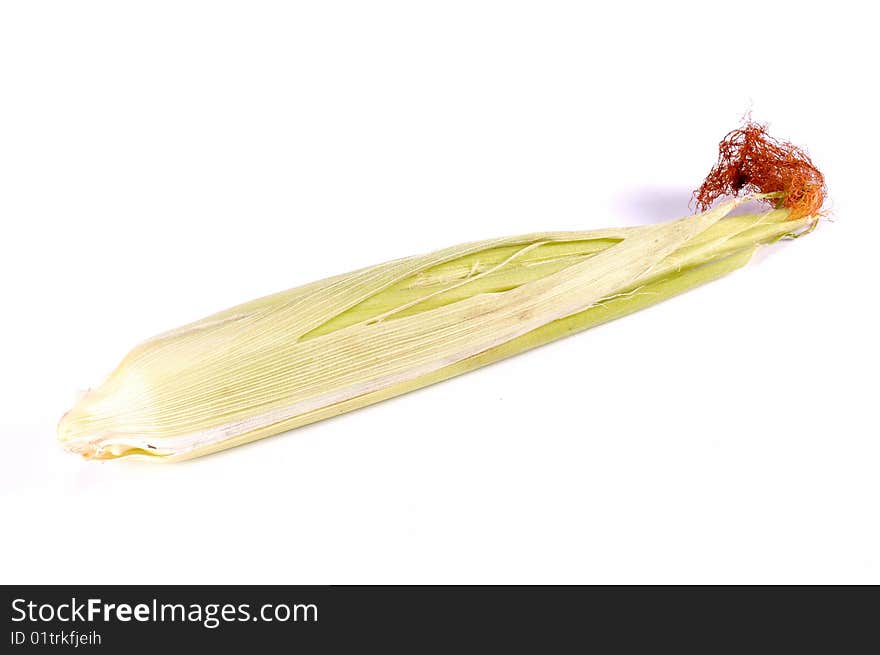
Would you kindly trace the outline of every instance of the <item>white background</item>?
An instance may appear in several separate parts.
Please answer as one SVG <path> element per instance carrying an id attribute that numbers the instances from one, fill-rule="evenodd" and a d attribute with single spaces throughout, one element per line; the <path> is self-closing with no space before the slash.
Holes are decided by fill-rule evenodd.
<path id="1" fill-rule="evenodd" d="M 7 583 L 670 583 L 880 583 L 880 448 L 877 425 L 877 122 L 875 22 L 843 2 L 810 9 L 805 2 L 674 3 L 446 2 L 433 3 L 99 2 L 5 2 L 0 10 L 0 278 L 2 286 L 0 410 L 0 581 Z M 463 241 L 523 232 L 638 224 L 687 214 L 690 193 L 714 161 L 717 141 L 750 109 L 779 136 L 806 146 L 827 175 L 834 217 L 807 238 L 766 249 L 746 270 L 652 309 L 417 393 L 225 453 L 178 465 L 83 461 L 57 446 L 54 426 L 80 389 L 97 384 L 135 342 L 243 300 L 346 270 Z"/>

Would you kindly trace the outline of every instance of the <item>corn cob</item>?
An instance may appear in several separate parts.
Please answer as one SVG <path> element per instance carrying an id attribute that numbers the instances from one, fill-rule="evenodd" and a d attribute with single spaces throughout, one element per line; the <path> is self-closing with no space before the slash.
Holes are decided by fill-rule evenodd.
<path id="1" fill-rule="evenodd" d="M 757 247 L 810 231 L 816 224 L 824 195 L 824 178 L 799 148 L 769 138 L 763 126 L 751 124 L 727 135 L 721 144 L 719 161 L 695 196 L 705 212 L 656 225 L 578 232 L 546 232 L 471 243 L 369 267 L 248 302 L 155 337 L 134 348 L 99 387 L 86 393 L 59 423 L 58 436 L 66 449 L 94 459 L 133 457 L 172 461 L 208 454 L 285 431 L 423 387 L 651 305 L 726 274 L 746 264 Z M 763 199 L 776 207 L 768 212 L 730 217 L 730 212 L 747 199 Z M 743 190 L 753 194 L 707 209 L 720 194 L 737 195 Z"/>

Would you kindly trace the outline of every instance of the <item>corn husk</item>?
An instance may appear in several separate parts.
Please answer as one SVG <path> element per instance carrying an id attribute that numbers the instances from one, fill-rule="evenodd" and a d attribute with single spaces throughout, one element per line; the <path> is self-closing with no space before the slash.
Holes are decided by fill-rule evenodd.
<path id="1" fill-rule="evenodd" d="M 129 353 L 103 384 L 87 393 L 60 421 L 59 438 L 68 450 L 96 459 L 135 457 L 172 461 L 211 453 L 278 433 L 419 388 L 645 307 L 721 276 L 745 264 L 757 246 L 807 229 L 815 219 L 806 217 L 792 222 L 784 208 L 754 215 L 727 217 L 745 198 L 728 202 L 704 213 L 656 225 L 580 232 L 548 232 L 475 242 L 354 271 L 249 302 L 147 340 Z"/>

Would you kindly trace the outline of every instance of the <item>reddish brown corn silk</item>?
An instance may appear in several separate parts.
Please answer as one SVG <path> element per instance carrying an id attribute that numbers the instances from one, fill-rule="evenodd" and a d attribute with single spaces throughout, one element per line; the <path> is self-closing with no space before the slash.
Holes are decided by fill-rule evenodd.
<path id="1" fill-rule="evenodd" d="M 824 177 L 804 150 L 786 141 L 779 141 L 768 134 L 766 125 L 747 120 L 744 126 L 728 133 L 720 143 L 718 160 L 694 195 L 699 210 L 706 211 L 718 197 L 757 193 L 783 193 L 782 197 L 764 200 L 772 205 L 791 209 L 791 220 L 819 213 L 825 200 L 826 190 Z"/>

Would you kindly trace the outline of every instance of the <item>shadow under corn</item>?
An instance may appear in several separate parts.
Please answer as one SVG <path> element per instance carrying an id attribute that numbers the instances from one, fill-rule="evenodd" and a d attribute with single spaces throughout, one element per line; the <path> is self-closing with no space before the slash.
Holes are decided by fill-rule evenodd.
<path id="1" fill-rule="evenodd" d="M 693 199 L 693 189 L 684 187 L 640 187 L 627 190 L 616 195 L 611 204 L 617 221 L 623 225 L 641 225 L 659 223 L 691 215 L 697 211 Z M 750 201 L 737 208 L 731 215 L 737 215 L 767 211 L 767 206 L 756 201 Z"/>

